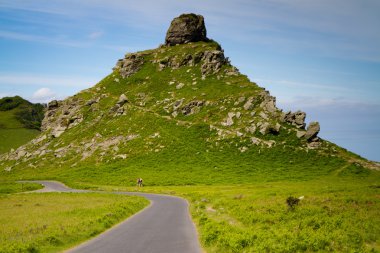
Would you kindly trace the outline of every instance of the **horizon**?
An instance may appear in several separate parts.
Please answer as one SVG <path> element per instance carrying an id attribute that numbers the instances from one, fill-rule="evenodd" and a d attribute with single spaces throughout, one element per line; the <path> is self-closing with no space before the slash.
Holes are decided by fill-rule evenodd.
<path id="1" fill-rule="evenodd" d="M 284 110 L 301 110 L 307 113 L 307 122 L 318 121 L 322 125 L 319 136 L 371 160 L 380 161 L 380 149 L 378 145 L 380 138 L 380 48 L 380 35 L 375 24 L 380 23 L 380 3 L 369 0 L 358 3 L 354 0 L 344 1 L 322 1 L 311 3 L 275 0 L 266 2 L 256 1 L 237 1 L 233 3 L 226 1 L 186 1 L 171 4 L 168 0 L 154 1 L 115 1 L 108 3 L 101 1 L 67 1 L 63 2 L 42 0 L 34 3 L 19 1 L 3 1 L 0 5 L 0 43 L 3 54 L 0 65 L 0 97 L 18 95 L 32 102 L 47 102 L 53 99 L 62 99 L 94 85 L 109 73 L 118 59 L 126 53 L 155 48 L 163 42 L 171 20 L 183 13 L 196 13 L 204 16 L 208 37 L 220 43 L 231 63 L 254 82 L 270 91 L 277 99 L 277 106 Z"/>

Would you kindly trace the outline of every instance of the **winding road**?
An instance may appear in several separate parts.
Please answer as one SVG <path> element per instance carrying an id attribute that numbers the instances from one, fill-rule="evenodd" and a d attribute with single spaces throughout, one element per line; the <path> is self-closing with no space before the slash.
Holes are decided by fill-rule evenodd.
<path id="1" fill-rule="evenodd" d="M 115 192 L 115 194 L 120 194 L 140 196 L 147 198 L 152 203 L 141 211 L 119 224 L 96 237 L 76 247 L 65 252 L 69 253 L 169 253 L 200 253 L 201 251 L 195 227 L 190 217 L 188 210 L 188 203 L 184 199 L 165 195 L 128 192 Z M 37 191 L 40 192 L 92 192 L 90 191 L 72 189 L 59 182 L 47 181 L 28 181 L 42 184 L 44 188 Z"/>

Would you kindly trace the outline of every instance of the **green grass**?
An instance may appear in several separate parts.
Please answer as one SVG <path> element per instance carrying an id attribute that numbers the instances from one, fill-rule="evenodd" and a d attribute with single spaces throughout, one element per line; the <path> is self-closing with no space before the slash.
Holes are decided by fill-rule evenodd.
<path id="1" fill-rule="evenodd" d="M 96 235 L 109 228 L 113 225 L 123 220 L 145 207 L 148 203 L 148 201 L 140 197 L 125 196 L 110 194 L 88 193 L 84 194 L 62 193 L 31 193 L 29 194 L 5 195 L 0 195 L 0 252 L 57 252 L 75 245 Z"/>
<path id="2" fill-rule="evenodd" d="M 10 151 L 12 149 L 16 149 L 20 146 L 35 138 L 36 136 L 40 134 L 40 130 L 24 128 L 23 124 L 18 120 L 16 119 L 15 114 L 20 110 L 17 108 L 6 111 L 0 111 L 0 154 Z"/>
<path id="3" fill-rule="evenodd" d="M 37 190 L 42 188 L 42 185 L 35 183 L 18 183 L 10 181 L 0 181 L 0 194 L 6 194 L 17 193 L 21 192 L 32 191 Z"/>
<path id="4" fill-rule="evenodd" d="M 143 190 L 179 195 L 190 200 L 192 217 L 197 226 L 202 245 L 207 252 L 330 252 L 380 252 L 380 183 L 378 179 L 369 178 L 356 180 L 352 178 L 324 178 L 326 179 L 303 182 L 284 182 L 258 183 L 250 185 L 232 186 L 200 186 L 178 187 L 154 187 Z M 305 196 L 292 211 L 286 204 L 286 199 L 290 196 L 298 197 Z"/>
<path id="5" fill-rule="evenodd" d="M 158 63 L 161 59 L 177 57 L 179 62 L 188 55 L 218 49 L 216 42 L 201 42 L 171 47 L 166 47 L 142 52 L 145 63 L 138 72 L 123 80 L 116 69 L 96 85 L 69 98 L 66 102 L 75 101 L 81 105 L 78 114 L 83 115 L 83 122 L 67 130 L 58 138 L 51 138 L 49 131 L 41 134 L 41 142 L 29 143 L 25 150 L 29 154 L 17 159 L 0 160 L 0 176 L 2 180 L 44 179 L 61 181 L 75 188 L 120 190 L 124 189 L 133 190 L 137 177 L 142 177 L 146 186 L 158 186 L 143 189 L 147 191 L 168 192 L 186 197 L 191 203 L 193 217 L 197 224 L 202 243 L 208 252 L 274 252 L 321 251 L 362 252 L 379 250 L 379 193 L 380 177 L 379 172 L 367 170 L 374 164 L 327 141 L 321 141 L 321 147 L 315 150 L 306 148 L 306 140 L 297 138 L 295 127 L 281 121 L 280 110 L 270 115 L 269 123 L 277 123 L 281 125 L 280 133 L 263 135 L 257 130 L 253 133 L 246 130 L 246 126 L 263 121 L 260 95 L 264 90 L 243 75 L 226 75 L 224 71 L 232 67 L 227 64 L 223 66 L 221 72 L 202 78 L 201 63 L 176 69 L 166 68 L 159 72 Z M 193 101 L 206 101 L 197 114 L 172 117 L 173 104 L 183 99 L 183 106 Z M 129 97 L 125 107 L 126 115 L 115 117 L 111 111 L 122 93 Z M 294 210 L 288 210 L 285 202 L 288 196 L 306 196 Z M 254 97 L 254 108 L 250 111 L 243 109 L 244 102 L 238 102 L 240 97 Z M 239 112 L 241 117 L 235 118 L 232 126 L 222 125 L 229 112 Z M 251 136 L 276 143 L 273 147 L 252 144 Z M 104 144 L 121 136 L 125 138 L 120 143 L 108 146 Z M 86 101 L 99 99 L 98 103 L 88 106 Z M 56 116 L 66 114 L 62 109 L 58 109 Z M 185 85 L 179 89 L 175 86 L 181 83 Z"/>
<path id="6" fill-rule="evenodd" d="M 33 139 L 40 134 L 40 131 L 34 129 L 18 128 L 16 129 L 0 129 L 0 154 L 3 153 L 10 151 L 11 149 L 15 149 Z"/>

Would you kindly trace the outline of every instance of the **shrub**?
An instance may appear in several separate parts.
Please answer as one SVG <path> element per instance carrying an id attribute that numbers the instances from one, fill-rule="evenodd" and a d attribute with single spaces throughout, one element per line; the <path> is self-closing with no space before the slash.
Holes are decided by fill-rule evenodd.
<path id="1" fill-rule="evenodd" d="M 294 196 L 289 196 L 286 200 L 287 206 L 288 204 L 289 209 L 294 210 L 295 206 L 297 206 L 299 203 L 300 199 L 298 198 L 292 197 Z"/>

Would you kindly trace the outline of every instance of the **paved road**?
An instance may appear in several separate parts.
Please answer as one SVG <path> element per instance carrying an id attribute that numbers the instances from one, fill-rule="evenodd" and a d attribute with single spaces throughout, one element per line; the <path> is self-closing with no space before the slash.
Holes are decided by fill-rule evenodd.
<path id="1" fill-rule="evenodd" d="M 121 194 L 142 196 L 150 200 L 151 204 L 146 208 L 113 228 L 90 240 L 68 251 L 70 253 L 154 253 L 200 253 L 201 251 L 194 225 L 191 220 L 188 210 L 188 203 L 183 199 L 165 195 L 125 192 L 117 192 L 114 194 Z M 33 181 L 44 185 L 45 189 L 37 190 L 40 192 L 58 191 L 63 192 L 90 192 L 88 191 L 71 189 L 61 183 L 49 181 Z"/>

